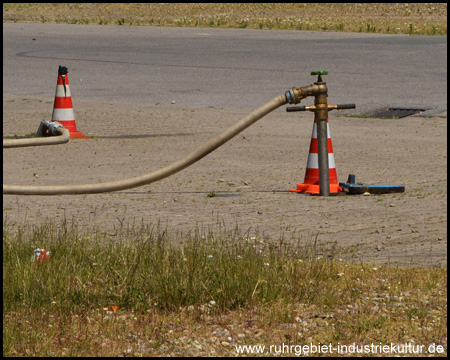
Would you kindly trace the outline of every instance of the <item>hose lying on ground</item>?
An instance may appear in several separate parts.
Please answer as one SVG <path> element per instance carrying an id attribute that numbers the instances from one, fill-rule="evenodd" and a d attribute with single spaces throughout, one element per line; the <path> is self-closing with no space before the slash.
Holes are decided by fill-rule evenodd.
<path id="1" fill-rule="evenodd" d="M 32 195 L 57 195 L 88 194 L 99 193 L 123 190 L 145 185 L 155 182 L 174 174 L 184 169 L 198 161 L 222 145 L 266 115 L 281 106 L 287 103 L 286 95 L 283 94 L 273 99 L 260 107 L 218 136 L 197 150 L 191 153 L 184 158 L 168 166 L 145 175 L 123 180 L 96 184 L 65 185 L 57 186 L 5 185 L 3 185 L 3 194 Z"/>
<path id="2" fill-rule="evenodd" d="M 47 137 L 43 137 L 20 139 L 3 139 L 3 148 L 10 148 L 23 147 L 34 146 L 53 145 L 67 143 L 70 138 L 70 134 L 69 130 L 57 122 L 52 122 L 44 121 L 40 124 L 45 124 L 48 131 L 57 136 Z"/>

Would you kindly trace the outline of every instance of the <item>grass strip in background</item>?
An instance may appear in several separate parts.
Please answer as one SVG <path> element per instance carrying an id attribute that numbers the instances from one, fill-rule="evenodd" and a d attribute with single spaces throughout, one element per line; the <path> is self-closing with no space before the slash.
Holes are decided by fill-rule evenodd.
<path id="1" fill-rule="evenodd" d="M 388 343 L 441 344 L 447 352 L 447 271 L 443 268 L 393 268 L 323 259 L 317 256 L 320 247 L 314 239 L 287 243 L 283 239 L 272 241 L 235 230 L 216 232 L 197 230 L 182 237 L 173 237 L 158 226 L 123 226 L 114 233 L 95 230 L 81 233 L 76 226 L 65 221 L 60 224 L 47 223 L 37 227 L 25 226 L 12 230 L 4 220 L 3 241 L 3 356 L 53 356 L 186 355 L 237 355 L 233 346 L 241 344 L 321 343 L 346 344 Z M 35 248 L 50 250 L 49 261 L 31 262 Z"/>
<path id="2" fill-rule="evenodd" d="M 74 24 L 174 26 L 179 27 L 244 28 L 255 29 L 325 31 L 421 35 L 447 35 L 447 3 L 441 3 L 7 3 L 3 3 L 3 22 L 29 22 Z"/>

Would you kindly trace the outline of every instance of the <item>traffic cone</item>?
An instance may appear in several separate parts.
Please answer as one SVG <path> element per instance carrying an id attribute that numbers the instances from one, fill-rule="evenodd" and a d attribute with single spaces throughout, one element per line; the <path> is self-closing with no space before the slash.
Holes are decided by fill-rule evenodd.
<path id="1" fill-rule="evenodd" d="M 298 183 L 296 189 L 289 189 L 290 191 L 297 192 L 302 192 L 314 194 L 320 194 L 319 177 L 318 150 L 317 130 L 316 119 L 314 123 L 308 158 L 304 183 Z M 333 150 L 328 121 L 327 119 L 328 156 L 330 185 L 330 193 L 336 193 L 342 191 L 338 181 Z"/>
<path id="2" fill-rule="evenodd" d="M 59 66 L 57 83 L 55 96 L 54 107 L 52 117 L 52 121 L 56 121 L 62 124 L 65 128 L 69 130 L 70 134 L 70 138 L 88 138 L 83 136 L 82 132 L 77 131 L 72 103 L 70 90 L 69 85 L 69 80 L 67 75 L 68 71 L 67 67 Z"/>

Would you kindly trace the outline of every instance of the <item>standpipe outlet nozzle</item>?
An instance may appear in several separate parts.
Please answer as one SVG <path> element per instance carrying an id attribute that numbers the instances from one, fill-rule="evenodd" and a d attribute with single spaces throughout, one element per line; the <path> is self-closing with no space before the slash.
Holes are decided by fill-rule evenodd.
<path id="1" fill-rule="evenodd" d="M 298 104 L 303 99 L 310 96 L 327 95 L 327 88 L 326 83 L 315 83 L 315 84 L 303 87 L 297 88 L 294 87 L 290 90 L 285 93 L 286 98 L 289 104 Z"/>
<path id="2" fill-rule="evenodd" d="M 308 86 L 297 88 L 294 87 L 290 90 L 285 93 L 286 98 L 289 104 L 298 104 L 303 99 L 310 96 L 316 96 L 323 95 L 327 96 L 327 88 L 326 84 L 322 79 L 322 75 L 326 75 L 329 73 L 326 71 L 315 71 L 310 73 L 313 75 L 317 75 L 318 79 L 316 83 Z"/>

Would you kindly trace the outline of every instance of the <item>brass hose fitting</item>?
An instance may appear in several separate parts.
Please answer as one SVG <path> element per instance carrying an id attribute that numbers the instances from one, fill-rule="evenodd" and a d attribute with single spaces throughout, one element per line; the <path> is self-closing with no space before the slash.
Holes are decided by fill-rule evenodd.
<path id="1" fill-rule="evenodd" d="M 326 83 L 319 82 L 308 86 L 297 88 L 294 87 L 290 90 L 285 93 L 287 101 L 291 104 L 298 104 L 303 99 L 310 96 L 314 96 L 323 95 L 327 96 L 327 88 Z"/>

